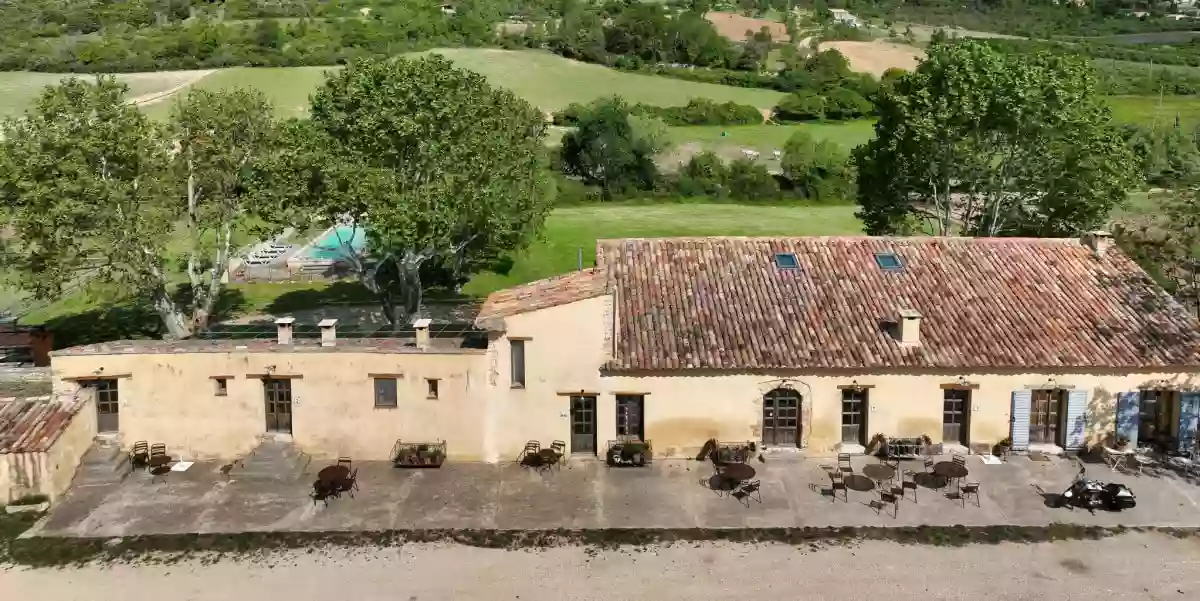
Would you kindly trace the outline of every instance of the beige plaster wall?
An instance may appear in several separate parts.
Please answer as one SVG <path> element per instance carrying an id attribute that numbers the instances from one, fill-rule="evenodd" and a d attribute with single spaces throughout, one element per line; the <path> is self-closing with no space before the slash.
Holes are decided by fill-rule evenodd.
<path id="1" fill-rule="evenodd" d="M 0 504 L 5 504 L 27 495 L 46 494 L 52 503 L 62 496 L 68 489 L 83 455 L 91 445 L 95 435 L 94 407 L 88 402 L 83 405 L 49 449 L 44 452 L 8 453 L 0 455 Z"/>
<path id="2" fill-rule="evenodd" d="M 1009 435 L 1012 391 L 1051 385 L 1087 390 L 1089 399 L 1088 432 L 1089 443 L 1097 441 L 1112 431 L 1115 402 L 1119 392 L 1149 388 L 1200 389 L 1200 373 L 1077 374 L 1057 373 L 830 374 L 808 375 L 793 372 L 785 374 L 751 375 L 610 376 L 602 379 L 603 391 L 641 392 L 647 394 L 645 409 L 646 436 L 654 442 L 656 454 L 693 455 L 707 438 L 734 440 L 758 440 L 761 434 L 761 395 L 783 381 L 801 393 L 804 403 L 811 403 L 811 418 L 804 425 L 807 450 L 812 455 L 834 454 L 841 435 L 841 385 L 860 385 L 868 388 L 867 436 L 880 432 L 893 437 L 927 435 L 935 442 L 941 442 L 943 384 L 951 384 L 964 380 L 978 386 L 971 394 L 970 442 L 992 444 Z M 615 421 L 615 415 L 601 416 L 602 421 Z"/>
<path id="3" fill-rule="evenodd" d="M 55 502 L 66 493 L 74 477 L 76 471 L 84 455 L 93 443 L 96 435 L 96 421 L 94 401 L 89 398 L 72 418 L 69 424 L 46 452 L 43 467 L 43 487 L 41 492 L 50 496 L 51 502 Z"/>
<path id="4" fill-rule="evenodd" d="M 293 404 L 293 439 L 302 450 L 316 457 L 347 455 L 362 459 L 387 459 L 395 439 L 447 440 L 450 458 L 479 459 L 482 455 L 480 418 L 486 399 L 484 353 L 370 353 L 341 350 L 334 352 L 249 352 L 118 355 L 54 356 L 52 369 L 56 390 L 75 391 L 81 386 L 70 379 L 102 373 L 119 377 L 120 437 L 126 447 L 138 440 L 166 444 L 171 455 L 190 459 L 231 458 L 248 454 L 266 433 L 263 381 L 256 375 L 301 376 L 292 380 Z M 373 381 L 369 374 L 399 374 L 397 409 L 375 409 Z M 425 378 L 439 378 L 439 399 L 427 399 Z M 227 396 L 218 396 L 212 376 L 228 376 Z"/>
<path id="5" fill-rule="evenodd" d="M 44 467 L 46 460 L 45 453 L 5 453 L 0 456 L 0 504 L 6 504 L 28 495 L 41 494 L 49 494 L 44 490 Z"/>
<path id="6" fill-rule="evenodd" d="M 486 428 L 490 461 L 514 460 L 529 440 L 537 440 L 547 446 L 554 440 L 570 441 L 570 392 L 600 392 L 600 368 L 610 356 L 612 330 L 605 325 L 611 323 L 612 296 L 602 296 L 505 318 L 505 333 L 491 338 L 488 353 L 488 382 L 492 395 Z M 513 388 L 511 378 L 511 339 L 523 339 L 525 343 L 526 382 L 524 387 Z M 598 400 L 598 447 L 614 435 L 615 423 L 602 415 L 613 414 L 612 398 L 601 396 Z"/>

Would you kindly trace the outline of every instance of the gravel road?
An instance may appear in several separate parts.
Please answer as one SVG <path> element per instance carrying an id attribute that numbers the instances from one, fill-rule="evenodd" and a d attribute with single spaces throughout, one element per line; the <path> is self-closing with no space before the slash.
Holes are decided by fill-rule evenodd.
<path id="1" fill-rule="evenodd" d="M 772 545 L 686 544 L 633 551 L 591 551 L 575 547 L 535 551 L 499 551 L 449 545 L 407 546 L 403 548 L 283 554 L 268 560 L 99 567 L 59 570 L 0 570 L 0 588 L 4 598 L 46 601 L 302 600 L 405 601 L 460 600 L 686 600 L 772 597 L 786 599 L 889 599 L 1085 600 L 1133 600 L 1200 599 L 1200 537 L 1178 539 L 1156 534 L 1132 534 L 1101 541 L 949 548 L 903 546 L 882 542 L 815 550 Z"/>

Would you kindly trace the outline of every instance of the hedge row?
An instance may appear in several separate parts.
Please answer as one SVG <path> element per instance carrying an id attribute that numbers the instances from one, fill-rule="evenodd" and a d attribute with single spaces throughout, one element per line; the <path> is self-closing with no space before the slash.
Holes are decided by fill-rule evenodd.
<path id="1" fill-rule="evenodd" d="M 735 125 L 758 124 L 763 123 L 763 116 L 758 108 L 747 105 L 741 105 L 733 102 L 719 103 L 703 98 L 692 98 L 686 106 L 662 107 L 640 104 L 634 105 L 629 112 L 659 118 L 669 125 L 675 126 L 702 125 Z M 575 125 L 582 114 L 589 110 L 589 106 L 577 103 L 573 103 L 561 111 L 554 113 L 553 120 L 556 125 L 567 126 Z"/>

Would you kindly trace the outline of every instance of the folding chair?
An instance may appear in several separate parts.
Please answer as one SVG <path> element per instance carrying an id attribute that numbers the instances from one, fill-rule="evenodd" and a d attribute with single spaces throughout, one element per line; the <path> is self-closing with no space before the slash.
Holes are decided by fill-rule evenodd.
<path id="1" fill-rule="evenodd" d="M 761 486 L 759 480 L 745 481 L 738 490 L 732 494 L 741 501 L 745 499 L 744 505 L 749 506 L 749 499 L 753 499 L 761 504 L 762 503 L 761 494 Z"/>
<path id="2" fill-rule="evenodd" d="M 339 466 L 345 465 L 348 469 L 352 468 L 352 460 L 350 457 L 342 456 L 337 459 L 336 465 Z"/>
<path id="3" fill-rule="evenodd" d="M 917 491 L 918 487 L 915 480 L 916 472 L 912 470 L 904 470 L 901 477 L 901 498 L 906 497 L 906 491 L 912 490 L 913 494 L 913 502 L 917 504 Z"/>
<path id="4" fill-rule="evenodd" d="M 328 507 L 328 498 L 335 495 L 318 479 L 313 482 L 313 491 L 309 494 L 313 501 L 314 506 L 318 500 L 323 502 L 326 507 Z"/>
<path id="5" fill-rule="evenodd" d="M 925 472 L 927 474 L 932 473 L 933 467 L 934 469 L 935 462 L 932 457 L 926 456 L 923 461 Z"/>
<path id="6" fill-rule="evenodd" d="M 848 503 L 848 489 L 845 481 L 843 472 L 839 470 L 830 472 L 832 499 L 836 503 L 837 491 L 842 490 L 844 501 Z"/>
<path id="7" fill-rule="evenodd" d="M 838 453 L 837 458 L 837 466 L 839 471 L 847 473 L 853 473 L 853 468 L 851 462 L 851 455 L 848 453 Z"/>
<path id="8" fill-rule="evenodd" d="M 149 457 L 153 457 L 159 455 L 166 455 L 166 445 L 163 443 L 157 443 L 150 445 Z"/>
<path id="9" fill-rule="evenodd" d="M 130 454 L 131 465 L 136 468 L 145 468 L 148 466 L 149 452 L 148 442 L 144 441 L 138 441 L 133 444 Z"/>
<path id="10" fill-rule="evenodd" d="M 879 500 L 873 500 L 870 504 L 877 512 L 879 515 L 888 503 L 893 505 L 893 517 L 895 520 L 898 516 L 898 506 L 899 508 L 898 496 L 889 491 L 879 490 Z"/>
<path id="11" fill-rule="evenodd" d="M 354 498 L 353 490 L 358 490 L 357 483 L 357 468 L 354 468 L 346 479 L 342 481 L 338 492 L 347 492 L 351 498 Z"/>
<path id="12" fill-rule="evenodd" d="M 965 509 L 967 495 L 973 495 L 975 499 L 975 503 L 977 507 L 981 507 L 979 495 L 979 488 L 980 484 L 977 482 L 967 482 L 960 487 L 959 496 L 963 506 Z"/>
<path id="13" fill-rule="evenodd" d="M 549 447 L 555 454 L 555 459 L 552 465 L 557 467 L 561 470 L 563 460 L 566 455 L 566 442 L 559 440 L 554 440 Z"/>
<path id="14" fill-rule="evenodd" d="M 524 447 L 516 459 L 517 463 L 527 467 L 528 464 L 528 458 L 531 456 L 536 456 L 541 449 L 539 441 L 531 440 L 526 442 Z"/>
<path id="15" fill-rule="evenodd" d="M 956 454 L 952 456 L 952 461 L 955 465 L 966 466 L 966 458 L 961 455 Z"/>

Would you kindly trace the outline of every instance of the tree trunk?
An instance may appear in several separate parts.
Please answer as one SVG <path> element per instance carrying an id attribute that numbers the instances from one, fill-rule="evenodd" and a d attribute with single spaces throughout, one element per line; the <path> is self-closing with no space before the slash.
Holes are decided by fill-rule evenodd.
<path id="1" fill-rule="evenodd" d="M 184 314 L 178 308 L 163 284 L 155 287 L 152 297 L 155 309 L 162 321 L 166 333 L 165 338 L 178 340 L 189 337 L 192 333 Z"/>
<path id="2" fill-rule="evenodd" d="M 202 301 L 195 307 L 192 322 L 194 331 L 203 331 L 207 329 L 224 286 L 223 277 L 227 273 L 229 261 L 232 230 L 231 220 L 225 220 L 218 235 L 216 257 L 210 273 L 207 292 Z"/>

